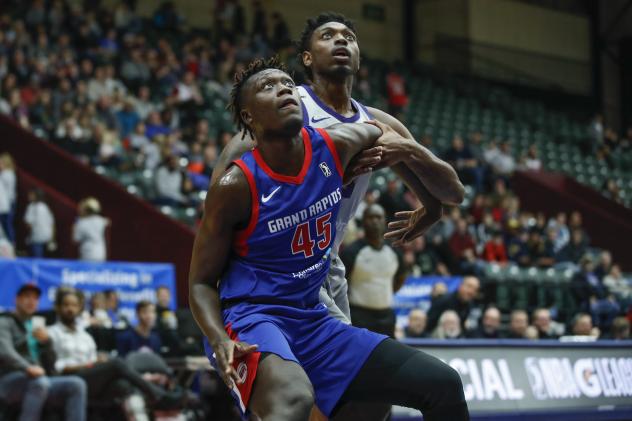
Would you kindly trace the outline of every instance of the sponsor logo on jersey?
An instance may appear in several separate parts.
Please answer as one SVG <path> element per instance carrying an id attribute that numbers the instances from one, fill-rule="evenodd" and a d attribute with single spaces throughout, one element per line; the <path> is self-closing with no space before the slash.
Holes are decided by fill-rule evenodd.
<path id="1" fill-rule="evenodd" d="M 262 203 L 267 203 L 272 197 L 281 187 L 282 186 L 279 186 L 270 193 L 267 196 L 262 194 L 261 199 Z"/>
<path id="2" fill-rule="evenodd" d="M 317 119 L 313 116 L 312 115 L 311 122 L 313 123 L 317 123 L 325 120 L 331 118 L 329 117 L 325 117 Z"/>
<path id="3" fill-rule="evenodd" d="M 240 363 L 237 368 L 237 374 L 239 378 L 239 382 L 243 384 L 246 380 L 248 372 L 247 366 L 245 362 L 240 362 Z"/>
<path id="4" fill-rule="evenodd" d="M 330 169 L 327 165 L 326 162 L 322 162 L 318 165 L 325 176 L 326 177 L 332 176 L 331 175 L 332 173 Z"/>

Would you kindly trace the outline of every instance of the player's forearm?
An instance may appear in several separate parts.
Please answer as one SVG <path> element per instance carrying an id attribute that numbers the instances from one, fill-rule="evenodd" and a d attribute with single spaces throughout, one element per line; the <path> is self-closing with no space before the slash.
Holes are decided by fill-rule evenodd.
<path id="1" fill-rule="evenodd" d="M 228 337 L 224 329 L 223 322 L 221 315 L 221 305 L 218 290 L 208 285 L 198 283 L 191 287 L 189 293 L 189 299 L 191 310 L 195 319 L 203 333 L 212 345 Z"/>
<path id="2" fill-rule="evenodd" d="M 421 181 L 430 194 L 443 203 L 456 205 L 462 202 L 464 195 L 464 188 L 455 171 L 449 164 L 439 159 L 429 150 L 416 142 L 407 141 L 400 144 L 404 150 L 404 158 L 403 162 Z"/>

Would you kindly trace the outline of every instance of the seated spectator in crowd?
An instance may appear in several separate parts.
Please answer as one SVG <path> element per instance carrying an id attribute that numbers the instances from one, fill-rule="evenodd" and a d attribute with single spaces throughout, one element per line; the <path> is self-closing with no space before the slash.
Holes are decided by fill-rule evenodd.
<path id="1" fill-rule="evenodd" d="M 630 340 L 630 321 L 624 317 L 618 317 L 613 320 L 612 326 L 610 330 L 610 334 L 602 338 L 604 339 L 619 340 Z"/>
<path id="2" fill-rule="evenodd" d="M 473 253 L 476 247 L 474 240 L 468 230 L 467 221 L 464 219 L 459 219 L 456 224 L 456 229 L 448 241 L 450 249 L 453 255 L 458 261 L 457 266 L 461 266 L 467 259 L 466 253 L 468 249 Z"/>
<path id="3" fill-rule="evenodd" d="M 29 230 L 29 235 L 27 241 L 30 251 L 30 256 L 40 258 L 44 257 L 48 246 L 51 246 L 54 240 L 55 224 L 55 219 L 50 209 L 44 199 L 44 194 L 42 190 L 36 189 L 30 191 L 28 195 L 29 199 L 29 204 L 26 209 L 24 216 L 24 221 Z"/>
<path id="4" fill-rule="evenodd" d="M 555 230 L 556 234 L 555 236 L 554 249 L 555 253 L 558 253 L 562 249 L 569 243 L 570 239 L 570 232 L 568 226 L 566 222 L 566 214 L 563 212 L 559 212 L 555 219 L 551 218 L 548 223 L 548 228 Z"/>
<path id="5" fill-rule="evenodd" d="M 521 169 L 536 171 L 540 170 L 542 166 L 542 163 L 538 156 L 537 149 L 535 145 L 531 145 L 528 150 L 526 154 L 521 161 L 520 165 Z"/>
<path id="6" fill-rule="evenodd" d="M 586 313 L 577 313 L 573 318 L 571 324 L 571 331 L 574 336 L 585 336 L 597 338 L 599 335 L 599 329 L 593 328 L 592 319 L 590 315 Z"/>
<path id="7" fill-rule="evenodd" d="M 407 338 L 427 338 L 428 336 L 425 330 L 426 328 L 427 316 L 425 312 L 419 309 L 414 309 L 409 312 L 408 319 L 408 323 L 404 330 L 404 336 Z"/>
<path id="8" fill-rule="evenodd" d="M 107 328 L 108 329 L 112 327 L 112 320 L 111 320 L 107 310 L 107 303 L 105 293 L 101 292 L 97 292 L 91 295 L 90 302 L 90 326 L 97 327 Z"/>
<path id="9" fill-rule="evenodd" d="M 502 234 L 502 232 L 498 230 L 495 230 L 492 237 L 485 245 L 484 248 L 483 258 L 488 262 L 493 262 L 505 265 L 508 261 L 507 255 Z"/>
<path id="10" fill-rule="evenodd" d="M 477 296 L 479 291 L 480 285 L 478 278 L 471 276 L 465 276 L 457 290 L 451 294 L 442 296 L 434 301 L 428 313 L 428 320 L 427 331 L 432 332 L 438 324 L 439 318 L 446 310 L 454 310 L 463 324 L 468 317 L 474 300 Z"/>
<path id="11" fill-rule="evenodd" d="M 514 158 L 511 152 L 511 147 L 509 142 L 502 142 L 499 149 L 491 161 L 491 166 L 495 174 L 505 177 L 510 177 L 516 169 L 516 163 Z"/>
<path id="12" fill-rule="evenodd" d="M 459 178 L 470 184 L 474 185 L 477 191 L 481 191 L 483 184 L 483 173 L 482 168 L 474 155 L 471 151 L 469 147 L 465 145 L 461 136 L 458 135 L 453 138 L 451 146 L 446 152 L 444 156 L 445 160 L 452 165 L 457 172 Z"/>
<path id="13" fill-rule="evenodd" d="M 509 329 L 506 336 L 509 339 L 525 339 L 527 336 L 527 330 L 529 326 L 528 321 L 528 316 L 526 311 L 522 310 L 513 310 L 510 316 L 510 320 Z M 537 332 L 536 335 L 537 338 Z"/>
<path id="14" fill-rule="evenodd" d="M 531 265 L 531 259 L 528 242 L 529 238 L 528 231 L 521 227 L 518 232 L 515 232 L 509 242 L 507 249 L 509 260 L 523 267 Z"/>
<path id="15" fill-rule="evenodd" d="M 431 304 L 434 305 L 437 300 L 446 295 L 448 291 L 447 286 L 444 282 L 435 282 L 431 290 Z"/>
<path id="16" fill-rule="evenodd" d="M 619 314 L 620 307 L 612 295 L 607 288 L 595 274 L 593 261 L 591 255 L 585 255 L 581 261 L 581 269 L 575 273 L 571 281 L 571 293 L 580 311 L 590 313 L 599 328 L 605 331 L 609 331 L 612 321 Z"/>
<path id="17" fill-rule="evenodd" d="M 106 228 L 110 225 L 110 220 L 100 215 L 101 211 L 101 206 L 97 199 L 89 197 L 79 202 L 79 217 L 75 223 L 73 229 L 73 239 L 79 246 L 79 258 L 86 261 L 101 262 L 105 261 L 107 257 L 105 233 Z"/>
<path id="18" fill-rule="evenodd" d="M 555 262 L 555 256 L 553 243 L 544 238 L 543 237 L 541 232 L 536 226 L 530 229 L 529 239 L 527 245 L 529 253 L 529 259 L 532 265 L 535 265 L 541 267 L 551 267 Z"/>
<path id="19" fill-rule="evenodd" d="M 164 286 L 159 286 L 156 291 L 156 297 L 157 301 L 156 305 L 157 323 L 158 326 L 166 329 L 177 329 L 177 317 L 171 309 L 171 293 L 168 287 Z"/>
<path id="20" fill-rule="evenodd" d="M 185 174 L 181 169 L 179 163 L 179 157 L 172 154 L 165 159 L 164 164 L 157 168 L 155 182 L 157 194 L 156 203 L 161 205 L 176 206 L 182 206 L 188 203 L 188 200 L 182 191 L 185 184 Z"/>
<path id="21" fill-rule="evenodd" d="M 624 303 L 622 306 L 625 310 L 632 300 L 632 282 L 628 279 L 624 278 L 619 265 L 615 264 L 611 268 L 608 274 L 603 279 L 603 284 L 620 302 Z"/>
<path id="22" fill-rule="evenodd" d="M 117 329 L 126 329 L 129 325 L 129 321 L 125 315 L 119 310 L 119 300 L 117 292 L 114 290 L 106 290 L 102 292 L 104 292 L 106 304 L 106 311 L 109 318 L 111 322 L 111 326 Z"/>
<path id="23" fill-rule="evenodd" d="M 155 305 L 148 301 L 139 301 L 136 306 L 136 314 L 138 322 L 136 326 L 121 332 L 117 335 L 117 348 L 119 356 L 124 356 L 133 351 L 140 351 L 142 352 L 149 351 L 160 355 L 162 343 L 158 332 L 154 330 L 156 321 L 156 312 Z"/>
<path id="24" fill-rule="evenodd" d="M 588 244 L 582 229 L 573 229 L 571 232 L 571 237 L 569 243 L 563 248 L 560 251 L 556 257 L 556 262 L 565 262 L 578 263 L 582 257 L 586 254 Z"/>
<path id="25" fill-rule="evenodd" d="M 386 220 L 389 221 L 393 220 L 395 213 L 411 209 L 404 200 L 402 196 L 402 192 L 403 186 L 401 181 L 397 178 L 393 178 L 388 181 L 386 190 L 381 193 L 379 197 L 378 202 L 384 209 L 386 213 Z"/>
<path id="26" fill-rule="evenodd" d="M 540 339 L 557 339 L 558 337 L 553 331 L 551 321 L 551 315 L 549 310 L 544 308 L 540 308 L 535 310 L 532 316 L 532 322 L 533 326 L 537 329 L 538 337 Z"/>
<path id="27" fill-rule="evenodd" d="M 153 405 L 157 404 L 174 407 L 180 398 L 145 380 L 121 359 L 108 359 L 101 354 L 97 355 L 96 345 L 92 337 L 76 323 L 78 317 L 81 313 L 83 305 L 83 296 L 77 289 L 67 287 L 59 289 L 55 301 L 55 308 L 59 321 L 48 330 L 56 355 L 55 369 L 59 372 L 65 374 L 73 374 L 85 380 L 88 387 L 88 395 L 90 399 L 109 400 L 124 399 L 128 408 L 137 407 L 130 403 L 138 400 L 137 389 L 141 392 L 145 400 Z M 142 413 L 145 409 L 141 407 L 137 410 Z"/>
<path id="28" fill-rule="evenodd" d="M 7 404 L 20 407 L 19 420 L 28 421 L 35 421 L 40 419 L 45 405 L 51 405 L 62 411 L 64 420 L 75 421 L 82 421 L 86 419 L 86 385 L 83 380 L 75 376 L 46 376 L 54 371 L 55 355 L 52 342 L 43 324 L 35 326 L 33 315 L 38 309 L 41 290 L 33 284 L 24 284 L 18 291 L 15 300 L 15 312 L 0 316 L 0 398 Z"/>
<path id="29" fill-rule="evenodd" d="M 602 251 L 599 256 L 599 260 L 595 266 L 594 271 L 595 276 L 601 281 L 603 281 L 605 276 L 609 274 L 613 264 L 612 259 L 612 254 L 608 251 Z"/>
<path id="30" fill-rule="evenodd" d="M 468 331 L 465 335 L 469 338 L 488 339 L 496 339 L 500 338 L 499 331 L 501 319 L 501 314 L 497 307 L 489 307 L 484 312 L 480 326 L 473 330 Z"/>
<path id="31" fill-rule="evenodd" d="M 462 332 L 461 321 L 456 311 L 451 310 L 447 310 L 442 313 L 437 326 L 434 330 L 432 337 L 438 339 L 462 339 L 465 337 Z"/>

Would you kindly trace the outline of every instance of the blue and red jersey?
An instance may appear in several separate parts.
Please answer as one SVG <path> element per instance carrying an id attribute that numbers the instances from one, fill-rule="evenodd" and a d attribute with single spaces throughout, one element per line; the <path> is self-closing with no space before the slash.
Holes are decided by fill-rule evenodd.
<path id="1" fill-rule="evenodd" d="M 249 183 L 251 196 L 251 214 L 248 226 L 236 234 L 231 258 L 220 282 L 220 297 L 223 303 L 237 303 L 241 301 L 275 303 L 302 307 L 316 305 L 320 288 L 326 278 L 330 262 L 330 253 L 336 231 L 335 223 L 342 198 L 342 181 L 343 169 L 333 142 L 325 130 L 305 126 L 301 131 L 305 150 L 303 166 L 297 176 L 289 176 L 275 173 L 265 162 L 257 149 L 248 152 L 234 162 L 244 173 Z"/>

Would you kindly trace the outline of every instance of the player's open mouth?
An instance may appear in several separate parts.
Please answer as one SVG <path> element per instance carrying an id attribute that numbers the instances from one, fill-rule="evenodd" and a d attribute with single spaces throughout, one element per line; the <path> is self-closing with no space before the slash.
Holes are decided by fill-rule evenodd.
<path id="1" fill-rule="evenodd" d="M 340 47 L 333 50 L 333 56 L 337 58 L 349 58 L 351 54 L 347 48 Z"/>
<path id="2" fill-rule="evenodd" d="M 279 107 L 280 109 L 284 109 L 288 107 L 294 106 L 298 107 L 298 105 L 297 101 L 292 98 L 287 98 L 289 99 L 284 100 Z"/>

